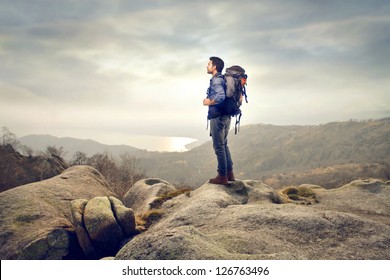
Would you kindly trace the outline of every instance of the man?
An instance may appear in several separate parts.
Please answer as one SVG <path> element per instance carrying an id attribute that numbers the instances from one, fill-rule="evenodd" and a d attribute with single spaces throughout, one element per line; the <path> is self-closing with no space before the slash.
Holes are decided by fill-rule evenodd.
<path id="1" fill-rule="evenodd" d="M 210 85 L 207 91 L 207 98 L 203 100 L 203 105 L 208 106 L 208 118 L 210 121 L 210 132 L 213 142 L 213 146 L 218 162 L 218 175 L 214 178 L 209 180 L 209 183 L 226 185 L 229 181 L 233 181 L 235 180 L 233 172 L 233 164 L 227 142 L 227 138 L 230 127 L 231 117 L 221 113 L 221 105 L 225 98 L 225 82 L 221 73 L 224 67 L 224 63 L 223 60 L 217 57 L 210 57 L 207 67 L 207 73 L 212 75 L 210 81 Z"/>

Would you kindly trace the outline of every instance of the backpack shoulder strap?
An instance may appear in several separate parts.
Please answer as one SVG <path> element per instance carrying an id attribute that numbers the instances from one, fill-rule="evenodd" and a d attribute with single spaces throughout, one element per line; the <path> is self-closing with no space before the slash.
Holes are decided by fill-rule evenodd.
<path id="1" fill-rule="evenodd" d="M 225 93 L 226 96 L 227 85 L 226 84 L 226 79 L 225 75 L 224 75 L 220 73 L 220 75 L 219 73 L 217 77 L 220 78 L 222 78 L 223 82 L 222 83 Z"/>

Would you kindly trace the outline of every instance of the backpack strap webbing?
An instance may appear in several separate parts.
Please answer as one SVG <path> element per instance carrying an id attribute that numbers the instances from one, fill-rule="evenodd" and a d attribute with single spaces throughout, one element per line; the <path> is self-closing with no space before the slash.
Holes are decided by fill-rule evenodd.
<path id="1" fill-rule="evenodd" d="M 242 114 L 241 112 L 237 115 L 236 116 L 235 129 L 235 133 L 236 135 L 238 131 L 239 133 L 240 123 L 240 122 Z"/>
<path id="2" fill-rule="evenodd" d="M 242 88 L 242 94 L 245 98 L 246 103 L 248 103 L 248 101 L 246 92 L 246 88 L 244 85 Z"/>

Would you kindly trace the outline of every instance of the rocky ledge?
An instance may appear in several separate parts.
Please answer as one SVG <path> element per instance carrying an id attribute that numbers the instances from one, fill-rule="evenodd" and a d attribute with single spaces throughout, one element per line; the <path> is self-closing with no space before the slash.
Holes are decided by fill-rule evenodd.
<path id="1" fill-rule="evenodd" d="M 340 188 L 329 190 L 313 185 L 302 185 L 277 191 L 261 182 L 248 180 L 234 182 L 227 186 L 205 184 L 195 190 L 181 190 L 160 179 L 147 179 L 137 182 L 121 200 L 108 190 L 107 181 L 95 170 L 86 166 L 76 166 L 51 179 L 22 186 L 0 193 L 0 259 L 97 259 L 107 257 L 114 259 L 348 259 L 390 259 L 390 183 L 374 179 L 354 181 Z"/>
<path id="2" fill-rule="evenodd" d="M 159 208 L 161 219 L 156 222 L 145 232 L 135 237 L 116 254 L 116 259 L 390 259 L 390 184 L 375 179 L 355 181 L 339 189 L 327 190 L 318 186 L 308 185 L 297 187 L 296 191 L 303 190 L 310 195 L 290 195 L 285 192 L 278 192 L 262 183 L 254 181 L 237 181 L 228 186 L 213 185 L 207 183 L 191 193 L 183 194 L 165 202 Z"/>

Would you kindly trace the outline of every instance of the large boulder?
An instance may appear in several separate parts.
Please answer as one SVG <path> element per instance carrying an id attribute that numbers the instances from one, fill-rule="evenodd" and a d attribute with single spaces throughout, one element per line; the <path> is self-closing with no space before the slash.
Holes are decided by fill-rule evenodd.
<path id="1" fill-rule="evenodd" d="M 78 199 L 71 202 L 71 206 L 72 222 L 81 248 L 88 259 L 98 259 L 115 255 L 119 247 L 123 240 L 131 237 L 139 233 L 135 220 L 135 216 L 133 210 L 124 206 L 120 200 L 111 196 L 109 197 L 95 197 L 89 201 L 84 199 Z"/>
<path id="2" fill-rule="evenodd" d="M 42 259 L 83 258 L 83 253 L 79 246 L 72 221 L 71 206 L 71 201 L 78 199 L 90 200 L 97 196 L 114 196 L 112 192 L 108 190 L 108 184 L 100 173 L 88 166 L 76 166 L 68 169 L 60 175 L 47 180 L 18 187 L 0 193 L 0 259 Z"/>
<path id="3" fill-rule="evenodd" d="M 109 197 L 112 209 L 114 213 L 118 223 L 120 226 L 122 230 L 125 237 L 129 237 L 135 235 L 139 233 L 139 231 L 137 228 L 135 217 L 135 213 L 134 213 L 133 209 L 125 207 L 123 203 L 118 199 L 114 197 Z"/>
<path id="4" fill-rule="evenodd" d="M 95 197 L 87 203 L 84 213 L 84 219 L 85 227 L 91 239 L 92 243 L 96 244 L 96 247 L 100 248 L 106 252 L 110 255 L 114 254 L 117 250 L 118 245 L 123 238 L 123 233 L 121 228 L 116 219 L 112 210 L 110 201 L 108 197 Z"/>
<path id="5" fill-rule="evenodd" d="M 238 181 L 228 186 L 214 185 L 206 183 L 189 195 L 181 195 L 165 202 L 160 208 L 164 213 L 162 218 L 144 233 L 135 237 L 117 253 L 116 259 L 390 259 L 390 227 L 388 222 L 390 194 L 389 185 L 380 181 L 368 184 L 352 183 L 352 185 L 340 188 L 337 192 L 316 187 L 311 188 L 318 196 L 319 202 L 306 205 L 295 203 L 284 203 L 284 198 L 268 186 L 256 181 Z M 370 200 L 369 206 L 351 207 L 365 199 Z M 332 203 L 332 196 L 337 202 Z M 365 212 L 359 211 L 364 208 Z"/>
<path id="6" fill-rule="evenodd" d="M 85 255 L 89 259 L 98 259 L 103 258 L 105 254 L 94 246 L 86 228 L 85 229 L 84 216 L 84 211 L 87 204 L 89 200 L 83 199 L 76 199 L 71 202 L 71 209 L 72 221 L 77 238 L 80 246 Z"/>
<path id="7" fill-rule="evenodd" d="M 326 209 L 341 212 L 354 214 L 364 218 L 380 222 L 390 226 L 390 181 L 386 182 L 376 179 L 368 179 L 364 180 L 356 180 L 339 188 L 328 190 L 321 188 L 314 189 L 321 203 L 312 206 L 318 209 Z"/>
<path id="8" fill-rule="evenodd" d="M 151 178 L 145 179 L 139 181 L 125 194 L 123 198 L 123 202 L 126 207 L 131 208 L 137 213 L 145 212 L 151 209 L 151 205 L 150 204 L 154 202 L 156 198 L 176 190 L 174 186 L 167 182 L 163 180 L 156 178 Z"/>

